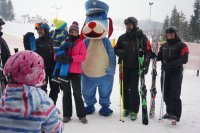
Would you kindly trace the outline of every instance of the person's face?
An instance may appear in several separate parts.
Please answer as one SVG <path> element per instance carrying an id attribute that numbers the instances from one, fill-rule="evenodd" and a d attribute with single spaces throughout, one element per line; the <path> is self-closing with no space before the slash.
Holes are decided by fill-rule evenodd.
<path id="1" fill-rule="evenodd" d="M 45 34 L 45 30 L 42 28 L 37 28 L 37 32 L 39 35 L 40 36 L 46 35 Z"/>
<path id="2" fill-rule="evenodd" d="M 175 33 L 167 33 L 166 37 L 167 35 L 167 39 L 175 39 Z"/>
<path id="3" fill-rule="evenodd" d="M 130 23 L 127 23 L 126 25 L 126 29 L 128 32 L 134 29 L 134 25 Z"/>
<path id="4" fill-rule="evenodd" d="M 2 32 L 2 28 L 3 29 L 1 24 L 0 27 L 0 32 Z"/>
<path id="5" fill-rule="evenodd" d="M 70 34 L 69 32 L 70 36 L 74 36 L 74 37 L 78 36 L 78 32 L 75 30 L 70 30 Z"/>

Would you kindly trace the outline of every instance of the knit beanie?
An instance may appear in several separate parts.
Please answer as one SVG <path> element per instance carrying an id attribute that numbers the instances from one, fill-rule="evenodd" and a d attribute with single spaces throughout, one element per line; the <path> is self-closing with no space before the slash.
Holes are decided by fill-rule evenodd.
<path id="1" fill-rule="evenodd" d="M 64 28 L 68 25 L 67 24 L 64 20 L 59 20 L 61 19 L 54 18 L 53 21 L 53 23 L 56 28 L 57 29 L 61 30 L 66 29 Z"/>
<path id="2" fill-rule="evenodd" d="M 74 21 L 71 26 L 70 25 L 69 31 L 74 30 L 76 30 L 79 34 L 79 26 L 78 22 Z"/>

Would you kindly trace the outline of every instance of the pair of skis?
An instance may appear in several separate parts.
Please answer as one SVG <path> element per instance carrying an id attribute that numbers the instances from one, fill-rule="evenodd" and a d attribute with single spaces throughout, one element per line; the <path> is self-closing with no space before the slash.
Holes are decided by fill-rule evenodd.
<path id="1" fill-rule="evenodd" d="M 151 93 L 150 106 L 149 116 L 152 120 L 155 116 L 155 100 L 157 92 L 156 87 L 156 83 L 157 69 L 156 71 L 157 65 L 157 58 L 153 58 L 155 59 L 152 59 L 152 73 L 151 71 L 152 77 L 152 82 L 150 92 Z M 169 116 L 169 118 L 164 118 L 163 113 L 164 103 L 163 99 L 164 101 L 164 92 L 165 76 L 165 71 L 163 71 L 162 88 L 162 94 L 160 110 L 160 116 L 159 120 L 167 119 L 171 120 L 171 123 L 172 125 L 176 125 L 176 116 Z M 152 39 L 152 52 L 153 52 L 157 55 L 159 47 L 158 45 L 159 37 L 160 36 L 154 35 Z"/>

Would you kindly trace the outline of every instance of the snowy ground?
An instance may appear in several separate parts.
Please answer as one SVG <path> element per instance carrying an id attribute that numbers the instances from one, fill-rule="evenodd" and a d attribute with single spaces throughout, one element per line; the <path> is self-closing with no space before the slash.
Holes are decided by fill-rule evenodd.
<path id="1" fill-rule="evenodd" d="M 183 105 L 183 109 L 181 121 L 176 126 L 172 126 L 169 121 L 165 120 L 160 122 L 158 121 L 159 115 L 160 104 L 161 96 L 159 79 L 160 81 L 160 74 L 158 74 L 157 79 L 157 87 L 158 93 L 156 99 L 156 118 L 148 120 L 150 125 L 146 126 L 142 124 L 141 111 L 138 117 L 138 119 L 134 122 L 128 118 L 124 118 L 125 122 L 123 123 L 119 121 L 119 108 L 120 110 L 119 101 L 119 84 L 118 71 L 118 67 L 117 67 L 114 84 L 113 91 L 111 97 L 111 103 L 112 101 L 111 107 L 114 111 L 112 116 L 107 117 L 99 116 L 98 112 L 100 108 L 99 104 L 96 104 L 96 110 L 95 114 L 87 116 L 89 123 L 85 125 L 79 122 L 78 118 L 76 117 L 75 108 L 73 114 L 72 121 L 64 125 L 64 133 L 93 133 L 91 132 L 100 133 L 104 133 L 102 132 L 108 133 L 112 132 L 113 133 L 123 133 L 121 132 L 128 133 L 153 133 L 157 132 L 162 133 L 199 133 L 200 131 L 200 100 L 199 96 L 200 92 L 200 87 L 198 82 L 200 82 L 200 77 L 195 77 L 192 71 L 185 71 L 182 88 L 182 94 L 181 96 Z M 27 24 L 20 24 L 8 23 L 4 28 L 4 33 L 5 33 L 4 37 L 8 43 L 10 48 L 13 54 L 13 48 L 18 48 L 21 50 L 23 49 L 22 40 L 22 35 L 29 31 L 34 31 L 33 25 Z M 150 71 L 146 77 L 146 81 L 148 92 L 148 97 L 147 95 L 148 103 L 149 107 L 150 95 L 149 91 L 151 84 L 151 76 Z M 58 108 L 62 111 L 62 93 L 60 93 L 57 105 Z M 115 31 L 114 35 L 116 36 L 122 34 Z M 62 119 L 62 112 L 60 116 Z M 159 67 L 157 71 L 160 71 Z"/>

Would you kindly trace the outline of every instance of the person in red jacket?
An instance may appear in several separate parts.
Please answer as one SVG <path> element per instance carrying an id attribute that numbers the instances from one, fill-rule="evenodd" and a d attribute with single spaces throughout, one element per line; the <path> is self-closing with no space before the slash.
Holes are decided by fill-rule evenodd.
<path id="1" fill-rule="evenodd" d="M 69 29 L 69 39 L 71 42 L 75 42 L 75 43 L 74 47 L 70 48 L 67 53 L 70 58 L 70 62 L 69 73 L 67 76 L 67 80 L 70 82 L 62 82 L 60 85 L 60 86 L 63 91 L 63 122 L 66 123 L 70 121 L 71 120 L 72 112 L 72 103 L 71 90 L 71 86 L 72 86 L 74 98 L 75 100 L 77 116 L 78 116 L 80 121 L 85 124 L 89 122 L 87 121 L 86 117 L 86 114 L 82 97 L 81 88 L 81 83 L 82 65 L 82 61 L 84 61 L 86 57 L 86 47 L 84 43 L 80 38 L 79 33 L 79 29 L 78 24 L 77 22 L 73 22 Z"/>

